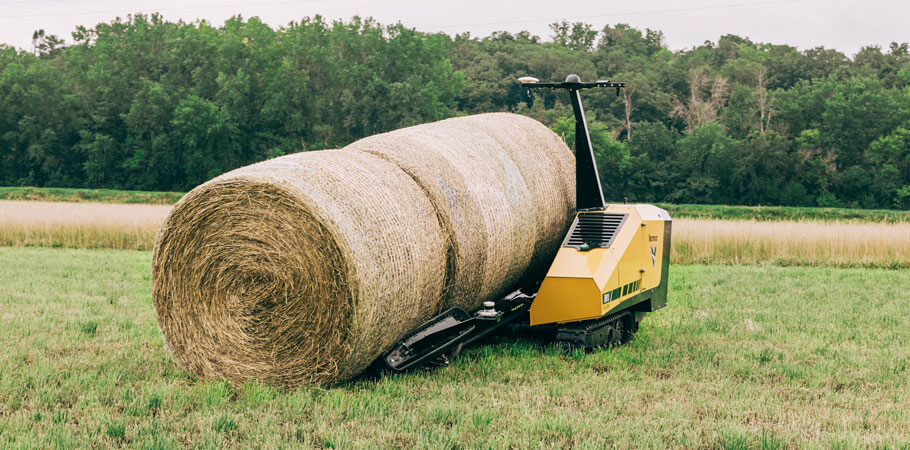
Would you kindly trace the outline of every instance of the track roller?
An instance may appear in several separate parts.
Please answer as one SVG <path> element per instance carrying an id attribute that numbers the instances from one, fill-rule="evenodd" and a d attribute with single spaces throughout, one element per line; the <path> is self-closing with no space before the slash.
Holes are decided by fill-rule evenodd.
<path id="1" fill-rule="evenodd" d="M 612 347 L 621 345 L 629 340 L 638 327 L 638 322 L 631 311 L 624 311 L 604 318 L 562 325 L 557 331 L 556 340 L 563 348 L 570 349 L 581 348 L 590 351 L 605 347 Z"/>

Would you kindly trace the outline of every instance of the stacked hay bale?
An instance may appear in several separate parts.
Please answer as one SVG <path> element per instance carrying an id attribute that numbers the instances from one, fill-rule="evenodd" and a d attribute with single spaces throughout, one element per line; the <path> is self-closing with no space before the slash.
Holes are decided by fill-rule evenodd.
<path id="1" fill-rule="evenodd" d="M 515 286 L 526 273 L 539 274 L 551 260 L 566 226 L 566 222 L 574 208 L 574 159 L 562 140 L 539 122 L 523 116 L 504 113 L 493 113 L 465 117 L 411 127 L 362 139 L 346 147 L 380 156 L 402 168 L 425 190 L 437 213 L 448 238 L 446 305 L 473 308 Z"/>
<path id="2" fill-rule="evenodd" d="M 251 379 L 282 385 L 329 384 L 350 378 L 364 370 L 380 353 L 412 329 L 448 306 L 476 307 L 546 269 L 566 228 L 574 205 L 574 160 L 566 145 L 540 122 L 510 114 L 484 114 L 421 125 L 367 138 L 342 149 L 294 154 L 245 167 L 218 177 L 194 189 L 177 204 L 160 231 L 153 258 L 153 296 L 159 324 L 168 347 L 187 370 L 202 377 L 223 377 L 238 383 Z"/>

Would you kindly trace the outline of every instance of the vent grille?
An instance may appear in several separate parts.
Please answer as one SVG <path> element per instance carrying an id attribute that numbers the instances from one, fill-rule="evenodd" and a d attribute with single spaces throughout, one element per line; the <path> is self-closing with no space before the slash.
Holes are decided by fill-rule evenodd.
<path id="1" fill-rule="evenodd" d="M 585 244 L 591 248 L 609 248 L 617 232 L 629 214 L 614 214 L 606 213 L 592 212 L 578 214 L 566 239 L 562 246 L 567 247 L 581 248 Z"/>

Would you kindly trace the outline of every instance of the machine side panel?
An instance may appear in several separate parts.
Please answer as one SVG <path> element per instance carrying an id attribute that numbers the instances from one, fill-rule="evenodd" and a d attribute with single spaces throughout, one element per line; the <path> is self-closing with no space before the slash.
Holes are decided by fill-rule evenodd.
<path id="1" fill-rule="evenodd" d="M 620 285 L 639 279 L 640 274 L 637 266 L 629 267 L 630 258 L 637 258 L 636 251 L 629 251 L 635 248 L 640 236 L 641 220 L 636 210 L 632 207 L 611 205 L 606 212 L 627 214 L 627 218 L 623 223 L 609 249 L 613 254 L 614 260 L 607 264 L 602 263 L 597 266 L 595 280 L 604 291 L 614 288 L 606 285 L 615 276 Z"/>
<path id="2" fill-rule="evenodd" d="M 537 296 L 530 307 L 530 324 L 535 325 L 560 322 L 565 322 L 597 318 L 601 316 L 600 290 L 592 278 L 580 278 L 554 277 L 548 279 L 542 284 Z"/>
<path id="3" fill-rule="evenodd" d="M 651 307 L 652 311 L 663 307 L 667 305 L 668 281 L 668 277 L 670 264 L 671 236 L 672 222 L 668 219 L 664 224 L 663 246 L 661 258 L 661 266 L 660 270 L 661 274 L 660 283 L 654 291 L 651 301 Z"/>
<path id="4" fill-rule="evenodd" d="M 614 264 L 619 260 L 613 249 L 595 249 L 584 252 L 582 252 L 570 247 L 563 247 L 558 250 L 553 263 L 547 273 L 546 279 L 558 277 L 567 277 L 571 278 L 584 277 L 595 277 L 598 270 L 604 264 Z"/>
<path id="5" fill-rule="evenodd" d="M 617 311 L 634 305 L 649 300 L 652 289 L 657 285 L 659 278 L 659 268 L 652 264 L 651 254 L 648 250 L 649 245 L 649 234 L 661 233 L 662 223 L 647 222 L 642 221 L 634 229 L 635 235 L 624 250 L 617 265 L 616 276 L 604 288 L 602 295 L 602 315 Z"/>
<path id="6" fill-rule="evenodd" d="M 665 221 L 658 221 L 650 220 L 643 222 L 642 237 L 640 251 L 644 257 L 641 262 L 640 270 L 642 271 L 642 290 L 652 289 L 658 286 L 661 280 L 663 245 L 665 225 Z"/>
<path id="7" fill-rule="evenodd" d="M 619 273 L 619 281 L 623 284 L 630 284 L 634 283 L 637 291 L 638 287 L 641 283 L 642 275 L 641 268 L 644 264 L 645 254 L 641 250 L 643 244 L 642 242 L 643 228 L 640 221 L 633 229 L 634 233 L 627 246 L 622 251 L 622 255 L 616 269 Z"/>

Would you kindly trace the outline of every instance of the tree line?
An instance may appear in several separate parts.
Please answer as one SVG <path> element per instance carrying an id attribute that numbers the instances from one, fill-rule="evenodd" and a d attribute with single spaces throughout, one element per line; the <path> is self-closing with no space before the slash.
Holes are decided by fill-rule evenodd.
<path id="1" fill-rule="evenodd" d="M 529 97 L 515 79 L 527 75 L 550 81 L 576 72 L 583 80 L 610 79 L 628 84 L 621 92 L 587 90 L 583 94 L 606 196 L 612 200 L 694 203 L 910 208 L 910 53 L 907 43 L 892 43 L 888 49 L 868 45 L 851 58 L 836 50 L 761 43 L 730 34 L 687 50 L 669 51 L 662 32 L 619 24 L 598 30 L 586 23 L 553 23 L 551 41 L 526 33 L 497 32 L 485 37 L 422 33 L 401 24 L 385 25 L 363 18 L 330 22 L 317 16 L 274 29 L 256 19 L 232 18 L 223 24 L 167 22 L 158 15 L 138 15 L 75 30 L 71 42 L 36 31 L 31 50 L 0 46 L 0 185 L 17 185 L 184 191 L 225 171 L 268 158 L 304 150 L 335 148 L 372 134 L 453 116 L 507 110 L 537 118 L 573 144 L 574 124 L 568 99 L 552 91 Z"/>

